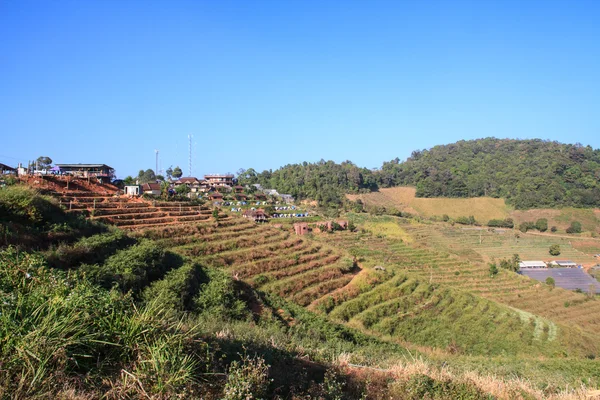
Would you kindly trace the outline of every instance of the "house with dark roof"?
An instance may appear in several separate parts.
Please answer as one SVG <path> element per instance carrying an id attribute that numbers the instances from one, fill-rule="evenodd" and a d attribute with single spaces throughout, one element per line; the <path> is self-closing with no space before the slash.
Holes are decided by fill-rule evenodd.
<path id="1" fill-rule="evenodd" d="M 112 180 L 114 177 L 114 169 L 106 164 L 54 164 L 59 168 L 61 173 L 71 175 L 78 177 L 88 178 L 89 177 L 104 178 Z"/>
<path id="2" fill-rule="evenodd" d="M 223 199 L 223 195 L 221 193 L 217 192 L 213 192 L 209 194 L 208 197 L 210 200 L 219 201 Z"/>
<path id="3" fill-rule="evenodd" d="M 267 221 L 267 217 L 263 209 L 253 210 L 249 209 L 251 210 L 245 210 L 242 215 L 245 218 L 251 219 L 255 221 L 256 222 L 263 222 Z"/>
<path id="4" fill-rule="evenodd" d="M 0 175 L 11 173 L 16 173 L 17 169 L 4 164 L 0 163 Z"/>
<path id="5" fill-rule="evenodd" d="M 142 192 L 145 194 L 149 194 L 157 196 L 160 196 L 162 192 L 161 189 L 161 185 L 158 183 L 146 183 L 142 185 Z"/>

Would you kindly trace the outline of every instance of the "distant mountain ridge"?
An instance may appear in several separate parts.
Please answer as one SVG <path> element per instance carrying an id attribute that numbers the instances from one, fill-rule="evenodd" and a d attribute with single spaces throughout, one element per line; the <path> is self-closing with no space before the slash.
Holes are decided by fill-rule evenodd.
<path id="1" fill-rule="evenodd" d="M 252 169 L 241 171 L 238 178 L 241 184 L 259 183 L 266 187 L 274 188 L 283 193 L 289 193 L 298 198 L 312 198 L 326 205 L 340 205 L 343 201 L 345 193 L 356 193 L 376 190 L 380 187 L 415 186 L 417 197 L 475 197 L 488 196 L 505 199 L 516 209 L 568 207 L 600 207 L 600 150 L 578 144 L 566 144 L 538 139 L 527 140 L 486 138 L 435 146 L 431 149 L 414 151 L 406 161 L 402 162 L 397 158 L 383 164 L 379 170 L 362 169 L 348 160 L 340 164 L 322 160 L 316 163 L 289 164 L 274 171 L 258 173 Z"/>

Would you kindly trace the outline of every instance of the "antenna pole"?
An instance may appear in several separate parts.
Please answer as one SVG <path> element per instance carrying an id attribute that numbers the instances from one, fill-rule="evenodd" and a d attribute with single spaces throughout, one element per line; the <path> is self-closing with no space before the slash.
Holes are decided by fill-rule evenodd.
<path id="1" fill-rule="evenodd" d="M 188 134 L 189 144 L 189 174 L 188 176 L 192 177 L 192 137 L 194 137 L 190 134 L 189 136 Z"/>
<path id="2" fill-rule="evenodd" d="M 155 162 L 155 175 L 158 175 L 159 174 L 158 167 L 158 160 L 159 150 L 155 150 L 156 161 Z"/>

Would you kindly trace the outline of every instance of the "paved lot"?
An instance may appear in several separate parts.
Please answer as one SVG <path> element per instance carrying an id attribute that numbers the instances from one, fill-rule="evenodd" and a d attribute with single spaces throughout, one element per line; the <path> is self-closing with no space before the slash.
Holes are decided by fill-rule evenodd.
<path id="1" fill-rule="evenodd" d="M 554 278 L 556 286 L 559 287 L 570 290 L 580 289 L 586 292 L 588 291 L 590 284 L 594 284 L 596 288 L 596 292 L 600 294 L 600 283 L 593 278 L 583 270 L 578 268 L 550 268 L 546 269 L 531 270 L 523 269 L 520 272 L 524 275 L 542 282 L 545 282 L 547 277 L 551 277 Z"/>

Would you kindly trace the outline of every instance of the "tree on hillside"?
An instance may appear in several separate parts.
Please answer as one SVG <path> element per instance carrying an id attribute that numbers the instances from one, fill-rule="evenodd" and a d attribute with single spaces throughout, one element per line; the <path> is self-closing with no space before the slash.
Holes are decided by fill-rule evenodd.
<path id="1" fill-rule="evenodd" d="M 172 170 L 172 174 L 173 178 L 179 179 L 183 174 L 183 173 L 180 167 L 178 166 L 177 166 Z"/>
<path id="2" fill-rule="evenodd" d="M 46 156 L 41 156 L 36 159 L 36 163 L 37 163 L 39 168 L 42 169 L 44 169 L 50 167 L 53 161 L 50 157 Z"/>
<path id="3" fill-rule="evenodd" d="M 568 229 L 567 227 L 566 233 L 570 233 L 568 234 L 575 233 L 581 233 L 582 231 L 582 227 L 581 223 L 577 221 L 573 221 L 569 227 Z"/>
<path id="4" fill-rule="evenodd" d="M 142 184 L 156 181 L 156 177 L 155 172 L 151 169 L 147 169 L 146 171 L 140 170 L 137 177 L 140 184 Z"/>
<path id="5" fill-rule="evenodd" d="M 558 244 L 554 244 L 549 247 L 549 254 L 553 256 L 557 256 L 560 255 L 561 251 L 560 252 L 560 247 Z"/>
<path id="6" fill-rule="evenodd" d="M 498 268 L 495 262 L 491 262 L 490 264 L 489 262 L 489 268 L 490 276 L 493 277 L 498 274 Z"/>
<path id="7" fill-rule="evenodd" d="M 548 228 L 548 223 L 547 219 L 543 218 L 541 218 L 537 220 L 535 224 L 536 229 L 541 232 L 545 232 Z"/>
<path id="8" fill-rule="evenodd" d="M 545 283 L 552 288 L 556 287 L 555 286 L 555 282 L 554 278 L 550 277 L 547 277 Z"/>

